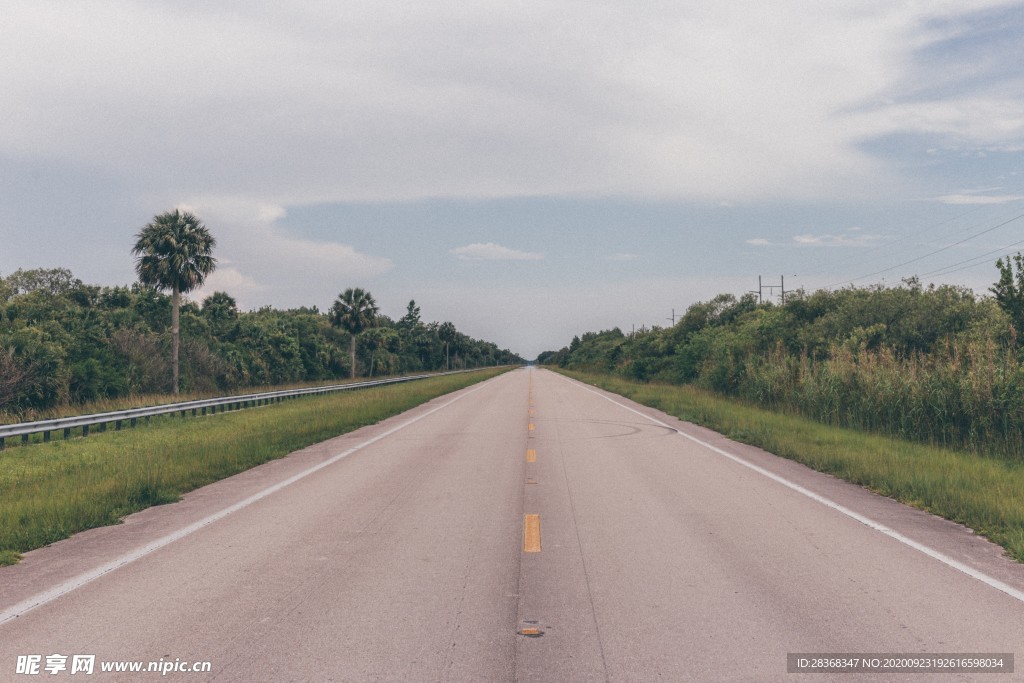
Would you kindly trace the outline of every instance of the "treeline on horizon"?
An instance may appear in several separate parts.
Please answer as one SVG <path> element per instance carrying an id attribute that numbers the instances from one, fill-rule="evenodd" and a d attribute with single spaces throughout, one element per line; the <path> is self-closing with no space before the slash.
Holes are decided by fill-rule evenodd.
<path id="1" fill-rule="evenodd" d="M 947 285 L 923 287 L 915 277 L 896 287 L 879 286 L 791 293 L 783 304 L 759 303 L 756 296 L 723 294 L 692 306 L 673 327 L 646 329 L 626 335 L 618 328 L 576 336 L 568 347 L 540 354 L 537 362 L 574 370 L 618 375 L 635 380 L 687 384 L 754 403 L 765 408 L 805 416 L 830 425 L 848 427 L 1016 460 L 1024 460 L 1024 257 L 998 261 L 1000 277 L 991 290 L 995 297 L 978 296 L 970 289 Z"/>
<path id="2" fill-rule="evenodd" d="M 65 268 L 21 270 L 0 279 L 0 413 L 19 419 L 32 419 L 36 412 L 56 406 L 129 396 L 167 393 L 171 387 L 171 296 L 141 284 L 108 287 L 85 284 Z M 314 306 L 283 310 L 266 307 L 244 313 L 229 294 L 216 291 L 201 303 L 187 302 L 181 305 L 181 390 L 194 393 L 223 392 L 242 388 L 343 379 L 353 374 L 349 354 L 351 335 Z M 373 325 L 358 334 L 357 365 L 359 375 L 382 375 L 520 363 L 520 356 L 459 332 L 452 323 L 423 322 L 415 302 L 411 300 L 404 315 L 397 320 L 376 313 Z"/>

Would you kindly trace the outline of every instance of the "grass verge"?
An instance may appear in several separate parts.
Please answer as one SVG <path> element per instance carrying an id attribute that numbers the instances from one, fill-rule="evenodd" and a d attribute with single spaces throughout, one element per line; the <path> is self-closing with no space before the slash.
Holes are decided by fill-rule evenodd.
<path id="1" fill-rule="evenodd" d="M 98 433 L 85 439 L 62 440 L 10 449 L 0 452 L 0 566 L 17 562 L 23 552 L 52 543 L 86 529 L 118 523 L 123 516 L 150 506 L 177 501 L 184 493 L 280 457 L 304 447 L 379 421 L 438 397 L 500 374 L 507 369 L 494 369 L 289 401 L 256 409 L 194 418 L 156 417 L 150 425 L 123 431 Z"/>
<path id="2" fill-rule="evenodd" d="M 821 424 L 808 419 L 771 412 L 689 386 L 639 383 L 608 376 L 560 370 L 563 374 L 716 431 L 732 439 L 755 446 L 867 488 L 904 503 L 963 524 L 1004 547 L 1012 558 L 1024 563 L 1024 465 L 992 457 L 956 451 Z"/>

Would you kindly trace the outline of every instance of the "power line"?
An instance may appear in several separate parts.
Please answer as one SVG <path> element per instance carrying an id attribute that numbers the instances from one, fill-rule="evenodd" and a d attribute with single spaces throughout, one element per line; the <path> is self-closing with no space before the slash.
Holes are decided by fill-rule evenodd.
<path id="1" fill-rule="evenodd" d="M 944 267 L 933 271 L 921 274 L 921 278 L 936 275 L 942 275 L 963 270 L 972 267 L 972 265 L 980 265 L 983 260 L 986 263 L 991 263 L 991 256 L 995 254 L 1000 254 L 1000 257 L 1011 255 L 1016 247 L 1024 246 L 1024 240 L 1022 240 L 968 259 Z M 979 264 L 972 264 L 970 263 L 978 260 Z"/>
<path id="2" fill-rule="evenodd" d="M 890 249 L 895 245 L 954 222 L 967 216 L 992 208 L 992 204 L 981 204 L 940 221 L 926 225 L 921 228 L 903 236 L 866 249 L 859 253 L 860 258 L 853 263 L 861 263 L 867 261 L 868 256 L 881 249 Z M 1024 191 L 1024 186 L 1009 191 L 1010 195 L 1015 196 Z M 1015 203 L 1019 202 L 1019 198 L 1012 201 Z"/>
<path id="3" fill-rule="evenodd" d="M 919 257 L 897 264 L 893 266 L 864 275 L 827 286 L 826 289 L 830 289 L 841 284 L 851 283 L 891 271 L 935 255 L 995 230 L 1015 221 L 1024 218 L 1024 214 L 1020 214 L 1015 217 L 962 239 L 958 241 L 944 246 Z"/>

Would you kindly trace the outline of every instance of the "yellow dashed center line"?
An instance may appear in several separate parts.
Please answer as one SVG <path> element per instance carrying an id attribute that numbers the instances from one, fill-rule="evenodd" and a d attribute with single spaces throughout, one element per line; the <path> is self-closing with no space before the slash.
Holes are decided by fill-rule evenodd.
<path id="1" fill-rule="evenodd" d="M 523 552 L 528 553 L 535 553 L 541 551 L 540 531 L 540 518 L 539 514 L 526 514 L 524 520 L 523 547 Z"/>
<path id="2" fill-rule="evenodd" d="M 535 426 L 534 423 L 530 422 L 528 427 L 529 431 L 533 431 L 535 430 Z"/>
<path id="3" fill-rule="evenodd" d="M 526 461 L 530 463 L 536 462 L 536 449 L 528 449 L 526 455 Z"/>

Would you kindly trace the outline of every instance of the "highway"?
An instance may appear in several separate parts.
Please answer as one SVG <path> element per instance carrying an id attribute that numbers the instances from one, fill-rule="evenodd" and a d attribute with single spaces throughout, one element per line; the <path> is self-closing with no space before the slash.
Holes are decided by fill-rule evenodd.
<path id="1" fill-rule="evenodd" d="M 1024 653 L 1024 567 L 1003 557 L 1001 549 L 946 521 L 548 371 L 523 368 L 436 400 L 400 415 L 188 494 L 182 502 L 142 511 L 121 525 L 89 531 L 26 555 L 21 564 L 0 569 L 0 681 L 60 680 L 301 681 L 625 681 L 1024 680 L 1024 661 L 1016 662 L 1016 674 L 787 674 L 787 653 Z M 209 663 L 209 672 L 102 673 L 100 662 Z M 70 674 L 72 655 L 95 655 L 95 674 Z M 39 674 L 17 674 L 18 657 L 41 655 Z M 52 675 L 43 668 L 51 654 L 67 657 L 68 670 Z"/>

